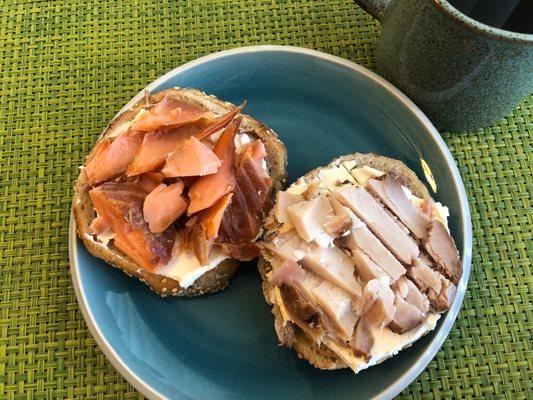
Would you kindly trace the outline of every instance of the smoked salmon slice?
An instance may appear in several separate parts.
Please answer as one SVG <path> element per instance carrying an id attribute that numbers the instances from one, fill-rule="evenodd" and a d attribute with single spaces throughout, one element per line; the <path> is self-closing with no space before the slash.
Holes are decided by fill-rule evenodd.
<path id="1" fill-rule="evenodd" d="M 160 130 L 190 124 L 202 118 L 213 119 L 213 114 L 204 110 L 201 106 L 190 102 L 180 101 L 171 96 L 166 95 L 163 99 L 150 109 L 142 109 L 136 116 L 132 122 L 131 129 L 144 132 Z"/>
<path id="2" fill-rule="evenodd" d="M 237 170 L 237 175 L 239 175 L 239 187 L 243 192 L 249 206 L 251 206 L 254 212 L 261 210 L 265 202 L 268 189 L 272 181 L 265 170 L 263 165 L 266 154 L 266 150 L 261 140 L 256 140 L 247 147 L 242 153 Z"/>
<path id="3" fill-rule="evenodd" d="M 172 152 L 181 141 L 185 139 L 181 132 L 177 131 L 175 132 L 150 132 L 146 133 L 140 146 L 132 162 L 127 169 L 127 176 L 134 176 L 145 172 L 152 171 L 160 167 L 164 164 L 166 154 Z"/>
<path id="4" fill-rule="evenodd" d="M 178 179 L 180 179 L 183 181 L 184 185 L 186 188 L 190 188 L 198 178 L 199 177 L 182 177 Z"/>
<path id="5" fill-rule="evenodd" d="M 143 208 L 143 213 L 144 219 L 148 224 L 150 231 L 154 233 L 160 233 L 164 231 L 186 211 L 188 204 L 186 199 L 182 194 L 184 187 L 183 182 L 179 181 L 168 186 L 163 183 L 158 186 L 145 197 Z"/>
<path id="6" fill-rule="evenodd" d="M 226 127 L 246 105 L 246 101 L 243 104 L 239 106 L 225 114 L 215 118 L 208 126 L 201 131 L 196 134 L 195 135 L 200 141 L 208 137 L 214 133 Z"/>
<path id="7" fill-rule="evenodd" d="M 170 259 L 176 231 L 172 227 L 159 234 L 155 234 L 149 231 L 147 222 L 143 218 L 143 204 L 146 194 L 137 185 L 126 182 L 106 182 L 88 192 L 99 217 L 103 217 L 110 225 L 114 233 L 114 245 L 136 263 L 151 272 L 158 266 L 166 264 Z"/>
<path id="8" fill-rule="evenodd" d="M 242 190 L 239 188 L 240 184 L 238 182 L 232 201 L 225 214 L 221 223 L 220 232 L 221 241 L 236 244 L 251 241 L 257 236 L 261 224 L 258 217 L 249 206 L 244 194 Z"/>
<path id="9" fill-rule="evenodd" d="M 179 144 L 207 125 L 203 120 L 190 125 L 185 126 L 165 132 L 155 131 L 146 133 L 135 155 L 135 157 L 127 169 L 127 176 L 133 176 L 160 168 L 165 162 L 165 156 L 175 150 Z"/>
<path id="10" fill-rule="evenodd" d="M 148 172 L 136 176 L 133 178 L 129 178 L 127 179 L 137 184 L 147 194 L 151 192 L 158 186 L 163 183 L 164 175 L 159 172 Z"/>
<path id="11" fill-rule="evenodd" d="M 236 118 L 226 128 L 214 148 L 214 153 L 221 162 L 221 166 L 216 173 L 202 177 L 196 180 L 190 188 L 188 193 L 190 200 L 188 211 L 188 216 L 211 206 L 215 203 L 223 196 L 233 190 L 234 186 L 234 169 L 235 149 L 234 140 L 235 134 L 243 118 Z"/>
<path id="12" fill-rule="evenodd" d="M 207 264 L 209 261 L 209 255 L 214 243 L 214 241 L 218 235 L 219 228 L 225 211 L 230 203 L 233 193 L 228 193 L 218 200 L 215 204 L 199 213 L 190 233 L 189 239 L 192 239 L 192 247 L 195 254 L 201 264 Z"/>
<path id="13" fill-rule="evenodd" d="M 92 222 L 89 228 L 91 233 L 95 235 L 98 235 L 103 233 L 112 228 L 109 222 L 104 216 L 100 215 L 98 215 Z"/>
<path id="14" fill-rule="evenodd" d="M 263 211 L 267 200 L 267 196 L 271 181 L 264 170 L 262 164 L 266 151 L 260 139 L 248 145 L 242 154 L 235 175 L 236 184 L 233 198 L 223 217 L 220 228 L 220 241 L 225 251 L 231 251 L 231 257 L 248 261 L 253 254 L 257 254 L 257 248 L 249 246 L 245 248 L 244 245 L 254 240 L 259 233 Z M 241 246 L 243 251 L 238 251 Z"/>
<path id="15" fill-rule="evenodd" d="M 215 238 L 218 234 L 219 229 L 224 213 L 232 198 L 233 193 L 228 193 L 219 200 L 212 206 L 203 212 L 199 217 L 199 223 L 203 225 L 205 229 L 208 238 Z"/>
<path id="16" fill-rule="evenodd" d="M 216 173 L 218 169 L 221 165 L 220 161 L 213 151 L 211 151 L 208 147 L 193 136 L 181 142 L 173 152 L 167 155 L 165 165 L 161 172 L 167 177 L 178 177 L 203 176 Z"/>
<path id="17" fill-rule="evenodd" d="M 138 148 L 141 144 L 143 134 L 139 132 L 126 132 L 113 139 L 104 139 L 97 143 L 87 160 L 85 171 L 89 184 L 94 185 L 109 179 L 125 171 L 127 166 L 134 158 Z"/>
<path id="18" fill-rule="evenodd" d="M 249 261 L 259 256 L 261 251 L 260 247 L 257 243 L 253 242 L 244 242 L 239 244 L 225 243 L 221 244 L 221 249 L 223 253 L 232 258 L 242 261 Z"/>
<path id="19" fill-rule="evenodd" d="M 257 140 L 250 143 L 243 149 L 241 157 L 239 163 L 241 165 L 246 162 L 254 159 L 260 161 L 266 156 L 266 150 L 262 141 L 261 140 Z"/>

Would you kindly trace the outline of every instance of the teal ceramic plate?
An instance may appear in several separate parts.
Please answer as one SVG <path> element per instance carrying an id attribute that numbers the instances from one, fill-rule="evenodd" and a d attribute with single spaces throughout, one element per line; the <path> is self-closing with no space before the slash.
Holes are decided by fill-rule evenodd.
<path id="1" fill-rule="evenodd" d="M 266 398 L 390 398 L 406 387 L 426 366 L 441 346 L 459 311 L 469 275 L 472 243 L 469 210 L 463 185 L 451 155 L 438 133 L 421 111 L 392 85 L 373 73 L 351 62 L 315 51 L 289 47 L 268 46 L 242 48 L 208 56 L 175 69 L 147 87 L 152 92 L 175 86 L 197 88 L 237 104 L 248 99 L 246 112 L 269 125 L 277 132 L 288 148 L 290 182 L 314 168 L 326 164 L 336 156 L 356 152 L 374 152 L 402 160 L 422 177 L 420 158 L 427 160 L 438 188 L 435 197 L 451 208 L 450 227 L 462 255 L 464 271 L 453 306 L 438 324 L 437 329 L 394 358 L 356 375 L 347 370 L 321 371 L 298 359 L 293 351 L 278 346 L 269 307 L 265 304 L 255 263 L 243 264 L 226 292 L 193 299 L 160 298 L 142 284 L 90 255 L 76 238 L 74 226 L 70 228 L 70 256 L 73 281 L 82 311 L 93 336 L 113 365 L 143 394 L 154 399 Z"/>

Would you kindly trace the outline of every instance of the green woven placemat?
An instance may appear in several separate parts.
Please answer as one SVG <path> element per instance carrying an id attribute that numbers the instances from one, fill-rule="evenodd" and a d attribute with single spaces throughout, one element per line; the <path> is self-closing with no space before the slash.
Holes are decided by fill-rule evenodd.
<path id="1" fill-rule="evenodd" d="M 80 164 L 103 128 L 124 103 L 152 80 L 180 64 L 212 52 L 244 45 L 269 44 L 297 45 L 325 51 L 374 68 L 374 51 L 381 27 L 350 1 L 289 1 L 281 0 L 231 1 L 170 1 L 166 0 L 66 1 L 4 0 L 0 3 L 0 169 L 0 399 L 50 398 L 123 399 L 141 397 L 112 367 L 93 341 L 79 310 L 68 273 L 67 235 L 72 186 Z M 444 133 L 444 137 L 457 162 L 466 186 L 472 210 L 475 244 L 471 279 L 460 316 L 440 352 L 422 374 L 402 393 L 401 398 L 533 398 L 532 301 L 533 281 L 531 274 L 533 213 L 531 207 L 533 156 L 533 97 L 522 102 L 509 117 L 487 129 L 465 134 Z"/>

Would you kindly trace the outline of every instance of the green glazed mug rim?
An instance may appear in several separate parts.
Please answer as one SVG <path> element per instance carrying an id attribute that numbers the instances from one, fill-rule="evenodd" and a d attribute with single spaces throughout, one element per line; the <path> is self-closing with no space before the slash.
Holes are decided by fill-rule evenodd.
<path id="1" fill-rule="evenodd" d="M 484 35 L 492 39 L 498 40 L 502 40 L 515 43 L 519 43 L 533 45 L 533 34 L 529 34 L 517 32 L 496 28 L 478 21 L 469 17 L 457 9 L 446 0 L 433 0 L 436 7 L 441 13 L 459 24 L 465 28 L 475 33 Z"/>

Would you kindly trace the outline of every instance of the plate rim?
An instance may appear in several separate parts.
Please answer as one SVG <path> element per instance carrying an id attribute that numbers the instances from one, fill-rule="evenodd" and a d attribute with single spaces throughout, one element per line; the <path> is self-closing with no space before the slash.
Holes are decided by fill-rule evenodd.
<path id="1" fill-rule="evenodd" d="M 407 387 L 426 367 L 441 348 L 455 321 L 461 308 L 471 270 L 472 246 L 472 229 L 470 209 L 464 185 L 454 159 L 443 139 L 426 115 L 401 91 L 382 77 L 362 66 L 346 59 L 315 50 L 295 46 L 275 45 L 262 45 L 258 46 L 248 46 L 212 53 L 181 65 L 166 73 L 149 84 L 128 102 L 109 123 L 124 111 L 130 108 L 144 96 L 145 91 L 150 91 L 173 76 L 207 62 L 238 54 L 265 52 L 285 52 L 311 56 L 346 67 L 380 85 L 411 111 L 414 117 L 420 121 L 441 152 L 452 175 L 454 186 L 459 194 L 460 208 L 460 215 L 464 240 L 462 252 L 463 274 L 457 288 L 457 293 L 452 305 L 442 320 L 437 334 L 412 366 L 408 369 L 392 384 L 375 396 L 374 399 L 391 399 Z M 121 358 L 103 335 L 88 304 L 84 290 L 81 284 L 78 267 L 77 238 L 74 219 L 71 211 L 69 226 L 69 238 L 68 243 L 70 271 L 75 292 L 82 314 L 92 336 L 103 353 L 119 373 L 143 395 L 150 399 L 165 400 L 168 399 L 136 374 Z"/>

